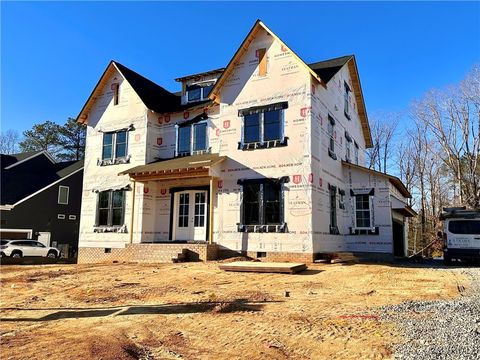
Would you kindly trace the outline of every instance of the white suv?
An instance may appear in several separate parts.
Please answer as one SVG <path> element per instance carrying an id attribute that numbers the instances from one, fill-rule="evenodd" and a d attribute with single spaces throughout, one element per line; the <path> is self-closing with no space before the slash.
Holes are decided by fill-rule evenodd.
<path id="1" fill-rule="evenodd" d="M 15 258 L 20 258 L 26 256 L 46 257 L 51 258 L 56 258 L 60 256 L 60 250 L 53 247 L 47 247 L 43 244 L 35 240 L 21 239 L 23 240 L 0 240 L 0 256 L 2 257 L 9 256 Z"/>

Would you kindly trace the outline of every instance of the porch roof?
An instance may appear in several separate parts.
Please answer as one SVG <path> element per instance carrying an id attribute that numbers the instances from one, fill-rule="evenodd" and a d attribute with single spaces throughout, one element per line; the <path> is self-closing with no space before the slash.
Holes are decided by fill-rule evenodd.
<path id="1" fill-rule="evenodd" d="M 205 172 L 205 175 L 208 175 L 208 168 L 225 160 L 227 156 L 220 156 L 217 154 L 201 154 L 199 155 L 195 155 L 182 157 L 166 160 L 162 160 L 144 165 L 137 166 L 119 173 L 119 175 L 128 175 L 133 178 L 151 176 L 167 175 L 177 174 L 177 175 L 194 173 L 199 174 L 199 172 Z"/>
<path id="2" fill-rule="evenodd" d="M 350 167 L 354 169 L 362 170 L 363 171 L 372 173 L 383 177 L 386 177 L 389 181 L 403 196 L 407 198 L 411 198 L 412 197 L 410 193 L 403 183 L 399 178 L 386 173 L 384 173 L 374 170 L 358 165 L 348 162 L 342 160 L 342 165 Z"/>
<path id="3" fill-rule="evenodd" d="M 406 217 L 414 217 L 418 215 L 415 210 L 414 210 L 408 205 L 403 206 L 405 207 L 399 208 L 392 208 L 392 210 L 397 212 L 402 215 Z"/>

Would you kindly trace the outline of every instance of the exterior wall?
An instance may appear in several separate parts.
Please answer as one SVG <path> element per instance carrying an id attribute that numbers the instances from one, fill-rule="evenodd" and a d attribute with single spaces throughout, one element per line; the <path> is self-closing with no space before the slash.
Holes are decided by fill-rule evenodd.
<path id="1" fill-rule="evenodd" d="M 63 245 L 68 245 L 68 253 L 63 256 L 75 257 L 77 253 L 80 216 L 80 210 L 82 191 L 82 184 L 83 172 L 79 171 L 49 188 L 41 192 L 29 199 L 17 205 L 11 211 L 1 210 L 2 229 L 32 229 L 32 239 L 37 239 L 39 232 L 50 232 L 50 246 L 57 246 L 62 249 Z M 69 186 L 69 201 L 68 205 L 58 204 L 58 192 L 59 186 Z M 58 219 L 58 214 L 64 214 L 66 219 Z M 69 219 L 70 216 L 75 216 L 75 219 Z"/>
<path id="2" fill-rule="evenodd" d="M 117 71 L 112 75 L 103 89 L 88 117 L 87 136 L 86 142 L 82 206 L 81 214 L 79 247 L 123 247 L 129 242 L 130 234 L 130 222 L 132 206 L 132 198 L 131 191 L 126 191 L 126 206 L 125 217 L 126 233 L 95 233 L 94 229 L 96 213 L 97 194 L 92 191 L 99 189 L 106 189 L 131 183 L 128 176 L 118 176 L 119 173 L 132 167 L 146 163 L 146 148 L 145 143 L 147 128 L 146 114 L 147 109 L 138 96 Z M 102 156 L 103 133 L 129 127 L 133 125 L 134 130 L 128 132 L 128 153 L 131 157 L 129 163 L 103 166 L 99 166 L 97 162 Z M 119 105 L 113 105 L 113 92 L 110 87 L 114 83 L 119 83 Z"/>

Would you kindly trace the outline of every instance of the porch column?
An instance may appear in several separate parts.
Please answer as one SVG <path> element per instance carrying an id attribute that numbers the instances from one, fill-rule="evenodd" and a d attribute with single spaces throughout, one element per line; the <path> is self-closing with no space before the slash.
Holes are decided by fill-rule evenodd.
<path id="1" fill-rule="evenodd" d="M 209 200 L 209 234 L 208 238 L 209 240 L 209 244 L 213 244 L 213 227 L 214 201 L 214 192 L 216 192 L 216 184 L 214 181 L 215 178 L 211 177 L 209 182 L 210 182 L 209 186 L 210 188 L 209 195 L 210 193 Z"/>
<path id="2" fill-rule="evenodd" d="M 130 230 L 129 228 L 130 234 L 130 244 L 134 243 L 133 242 L 133 231 L 134 219 L 135 201 L 136 183 L 137 182 L 133 179 L 130 179 L 133 181 L 132 198 L 131 216 L 130 223 Z"/>

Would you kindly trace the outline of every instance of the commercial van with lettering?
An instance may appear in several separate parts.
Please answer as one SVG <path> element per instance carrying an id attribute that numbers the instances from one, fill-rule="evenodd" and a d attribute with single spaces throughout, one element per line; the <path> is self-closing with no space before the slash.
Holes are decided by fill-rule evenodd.
<path id="1" fill-rule="evenodd" d="M 440 217 L 443 222 L 443 231 L 441 234 L 444 241 L 444 259 L 445 263 L 473 261 L 480 261 L 480 211 L 468 210 L 464 207 L 459 208 L 445 208 Z"/>

